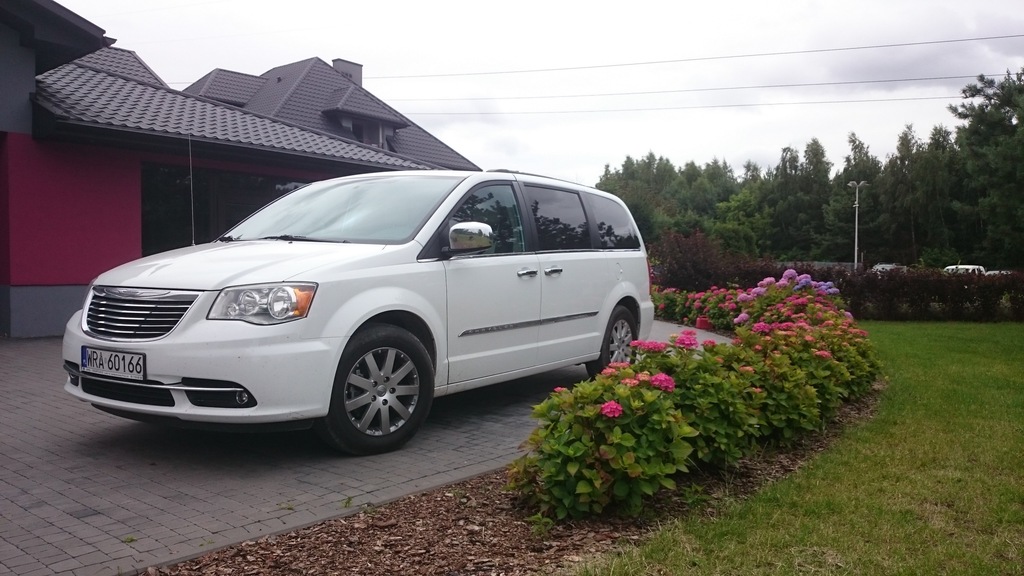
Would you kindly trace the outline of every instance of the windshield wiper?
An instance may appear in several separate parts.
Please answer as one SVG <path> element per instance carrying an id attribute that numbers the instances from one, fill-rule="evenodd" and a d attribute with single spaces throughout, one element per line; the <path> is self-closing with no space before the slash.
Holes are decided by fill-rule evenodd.
<path id="1" fill-rule="evenodd" d="M 221 242 L 230 242 L 238 240 L 234 236 L 224 235 L 216 239 L 216 241 Z"/>
<path id="2" fill-rule="evenodd" d="M 273 235 L 260 238 L 262 240 L 273 240 L 296 241 L 323 242 L 331 242 L 331 240 L 327 240 L 298 235 L 283 234 L 281 235 Z"/>

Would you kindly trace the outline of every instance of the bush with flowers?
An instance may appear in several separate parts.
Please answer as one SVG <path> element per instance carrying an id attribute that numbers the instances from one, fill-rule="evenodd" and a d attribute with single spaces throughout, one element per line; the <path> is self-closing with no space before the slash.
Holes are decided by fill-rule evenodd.
<path id="1" fill-rule="evenodd" d="M 673 392 L 673 402 L 697 433 L 693 440 L 696 460 L 718 466 L 726 466 L 734 463 L 749 451 L 759 433 L 760 420 L 758 395 L 748 381 L 748 375 L 733 369 L 737 364 L 734 360 L 734 349 L 709 341 L 699 345 L 694 332 L 688 331 L 672 338 L 669 344 L 644 341 L 634 342 L 633 366 L 637 370 L 670 374 L 679 384 Z"/>
<path id="2" fill-rule="evenodd" d="M 616 503 L 627 513 L 639 513 L 644 499 L 660 487 L 672 488 L 672 475 L 685 471 L 690 456 L 700 466 L 727 467 L 762 444 L 787 444 L 805 432 L 823 429 L 844 401 L 864 395 L 879 376 L 879 365 L 865 331 L 858 329 L 833 285 L 787 269 L 780 279 L 768 277 L 751 289 L 718 289 L 688 294 L 672 290 L 657 291 L 655 302 L 661 314 L 683 314 L 683 320 L 706 315 L 719 330 L 727 325 L 736 335 L 731 343 L 697 342 L 696 333 L 688 330 L 666 342 L 634 341 L 632 364 L 615 364 L 593 381 L 555 392 L 533 411 L 541 424 L 529 440 L 530 452 L 514 464 L 511 485 L 522 492 L 527 501 L 540 508 L 540 516 L 561 518 L 599 512 Z"/>
<path id="3" fill-rule="evenodd" d="M 625 363 L 613 363 L 593 380 L 578 384 L 571 389 L 558 388 L 544 401 L 534 408 L 533 416 L 541 422 L 526 442 L 530 452 L 511 465 L 508 485 L 519 492 L 530 506 L 537 508 L 542 517 L 561 519 L 600 513 L 611 508 L 633 516 L 641 511 L 643 499 L 663 488 L 675 489 L 674 476 L 684 471 L 693 447 L 687 439 L 697 434 L 671 400 L 676 381 L 664 373 L 640 371 Z"/>

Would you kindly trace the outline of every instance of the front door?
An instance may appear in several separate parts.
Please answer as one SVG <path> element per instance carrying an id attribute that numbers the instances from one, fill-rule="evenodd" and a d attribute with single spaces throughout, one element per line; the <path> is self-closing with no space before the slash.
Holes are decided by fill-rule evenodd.
<path id="1" fill-rule="evenodd" d="M 493 376 L 536 365 L 542 282 L 536 254 L 526 253 L 520 208 L 512 188 L 508 183 L 482 185 L 472 191 L 456 211 L 449 223 L 473 221 L 490 225 L 494 233 L 493 246 L 485 253 L 456 257 L 445 261 L 447 292 L 449 365 L 449 382 L 456 383 Z"/>

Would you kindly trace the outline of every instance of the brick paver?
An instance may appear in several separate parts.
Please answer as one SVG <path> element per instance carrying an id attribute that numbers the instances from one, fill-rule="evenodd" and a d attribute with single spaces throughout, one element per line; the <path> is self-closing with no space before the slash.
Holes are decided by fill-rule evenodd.
<path id="1" fill-rule="evenodd" d="M 329 450 L 310 431 L 273 434 L 231 434 L 179 430 L 138 423 L 108 415 L 65 394 L 59 337 L 27 340 L 0 339 L 0 507 L 0 574 L 72 574 L 76 576 L 126 574 L 192 557 L 248 539 L 286 531 L 354 512 L 362 505 L 377 504 L 497 469 L 513 461 L 533 426 L 529 410 L 554 387 L 584 379 L 585 371 L 579 367 L 437 399 L 423 430 L 399 452 L 369 457 L 348 457 Z M 674 326 L 661 324 L 655 336 L 665 336 Z"/>

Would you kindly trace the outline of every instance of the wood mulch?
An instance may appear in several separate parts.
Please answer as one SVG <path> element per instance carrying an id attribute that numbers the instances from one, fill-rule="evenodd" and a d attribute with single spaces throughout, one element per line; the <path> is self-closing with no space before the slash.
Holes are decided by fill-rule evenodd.
<path id="1" fill-rule="evenodd" d="M 882 383 L 868 397 L 845 405 L 827 431 L 802 438 L 797 445 L 781 450 L 771 450 L 743 459 L 735 469 L 716 473 L 695 472 L 678 479 L 680 487 L 698 485 L 703 498 L 696 508 L 683 492 L 661 493 L 652 509 L 658 514 L 636 519 L 610 517 L 557 524 L 544 531 L 527 519 L 532 514 L 518 505 L 516 495 L 505 490 L 505 471 L 499 471 L 376 507 L 363 509 L 359 513 L 280 535 L 266 537 L 225 548 L 173 566 L 147 569 L 152 576 L 237 575 L 316 575 L 375 576 L 386 575 L 501 576 L 553 574 L 591 557 L 644 541 L 651 531 L 671 519 L 694 514 L 714 516 L 724 502 L 741 499 L 798 469 L 818 453 L 828 448 L 847 427 L 874 416 Z"/>

